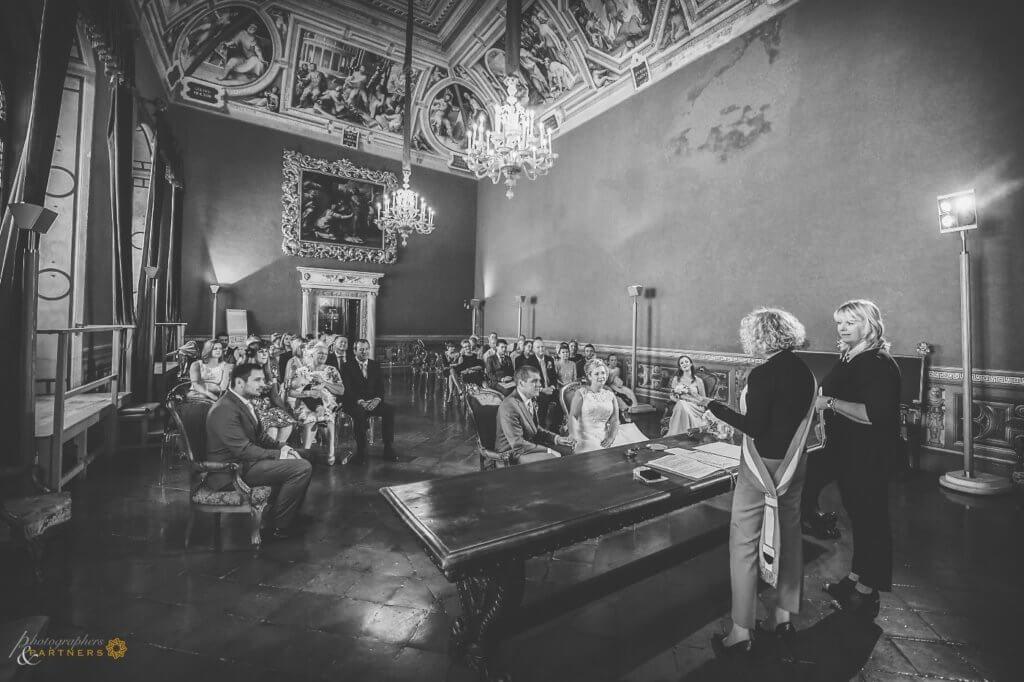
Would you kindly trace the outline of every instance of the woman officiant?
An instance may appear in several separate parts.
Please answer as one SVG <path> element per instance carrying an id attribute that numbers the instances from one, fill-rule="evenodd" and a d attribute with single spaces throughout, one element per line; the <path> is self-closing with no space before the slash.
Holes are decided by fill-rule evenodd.
<path id="1" fill-rule="evenodd" d="M 791 614 L 799 612 L 803 570 L 799 503 L 805 470 L 804 445 L 814 409 L 815 381 L 810 369 L 792 351 L 805 343 L 805 327 L 791 314 L 781 309 L 761 308 L 749 314 L 741 320 L 740 337 L 745 352 L 766 361 L 752 370 L 740 401 L 742 414 L 724 404 L 690 392 L 681 397 L 709 411 L 744 434 L 741 463 L 732 503 L 729 546 L 732 599 L 732 628 L 729 634 L 712 637 L 712 646 L 717 656 L 745 655 L 751 651 L 751 631 L 755 628 L 758 576 L 777 587 L 773 630 L 792 656 L 796 633 L 790 622 Z"/>

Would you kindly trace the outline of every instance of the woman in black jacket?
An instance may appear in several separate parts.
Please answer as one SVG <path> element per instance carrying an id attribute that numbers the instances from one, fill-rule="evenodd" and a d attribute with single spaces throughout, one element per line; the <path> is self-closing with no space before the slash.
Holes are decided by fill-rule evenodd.
<path id="1" fill-rule="evenodd" d="M 892 584 L 892 543 L 888 504 L 888 476 L 893 458 L 897 456 L 899 437 L 899 402 L 901 391 L 901 376 L 897 365 L 888 352 L 889 344 L 884 337 L 884 326 L 879 308 L 869 300 L 852 300 L 841 305 L 834 314 L 839 340 L 841 359 L 824 379 L 816 407 L 824 411 L 827 455 L 835 464 L 835 473 L 843 504 L 850 518 L 854 550 L 850 574 L 836 583 L 826 583 L 825 589 L 835 600 L 837 607 L 871 618 L 877 616 L 879 609 L 879 591 L 890 591 Z"/>

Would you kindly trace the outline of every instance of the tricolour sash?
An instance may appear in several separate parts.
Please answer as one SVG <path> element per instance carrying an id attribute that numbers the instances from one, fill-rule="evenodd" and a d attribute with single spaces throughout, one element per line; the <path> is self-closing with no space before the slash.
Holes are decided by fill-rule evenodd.
<path id="1" fill-rule="evenodd" d="M 805 416 L 798 426 L 791 440 L 785 456 L 774 478 L 767 470 L 753 440 L 744 434 L 741 450 L 743 460 L 753 475 L 755 485 L 764 495 L 764 510 L 758 552 L 760 577 L 774 588 L 778 580 L 778 559 L 780 548 L 781 532 L 778 515 L 778 497 L 786 493 L 804 454 L 804 448 L 811 426 L 818 388 L 815 380 L 811 403 Z M 746 413 L 746 387 L 740 395 L 740 410 Z"/>

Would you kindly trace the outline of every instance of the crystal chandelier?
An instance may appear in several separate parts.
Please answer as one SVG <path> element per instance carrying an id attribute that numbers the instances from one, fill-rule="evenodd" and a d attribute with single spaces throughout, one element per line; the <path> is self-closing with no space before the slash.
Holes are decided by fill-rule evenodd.
<path id="1" fill-rule="evenodd" d="M 494 105 L 493 129 L 487 130 L 483 120 L 473 124 L 467 164 L 478 178 L 488 177 L 495 185 L 503 177 L 506 188 L 506 197 L 510 199 L 514 196 L 513 189 L 519 177 L 524 175 L 531 180 L 548 172 L 558 155 L 551 151 L 551 132 L 542 126 L 538 131 L 534 125 L 534 113 L 521 107 L 517 95 L 519 83 L 515 77 L 506 77 L 507 98 L 504 104 Z"/>
<path id="2" fill-rule="evenodd" d="M 402 245 L 406 247 L 408 238 L 414 231 L 423 234 L 430 234 L 434 229 L 434 210 L 428 206 L 423 198 L 410 188 L 409 184 L 411 169 L 403 166 L 403 187 L 383 196 L 383 205 L 378 205 L 378 226 L 382 231 L 393 230 L 401 237 Z"/>
<path id="3" fill-rule="evenodd" d="M 519 82 L 515 75 L 519 72 L 520 24 L 520 0 L 507 0 L 506 53 L 506 103 L 495 105 L 492 130 L 487 130 L 483 117 L 472 126 L 466 163 L 478 179 L 486 177 L 496 184 L 503 178 L 506 189 L 506 197 L 510 199 L 514 196 L 513 188 L 521 174 L 532 180 L 549 171 L 558 155 L 551 151 L 551 132 L 545 128 L 535 129 L 533 112 L 527 110 L 521 105 L 517 96 Z"/>
<path id="4" fill-rule="evenodd" d="M 406 46 L 403 71 L 405 80 L 403 159 L 403 186 L 383 196 L 382 203 L 378 204 L 377 226 L 383 233 L 393 229 L 401 238 L 402 245 L 406 247 L 408 238 L 413 232 L 428 234 L 434 231 L 434 212 L 418 194 L 410 188 L 411 164 L 411 131 L 413 123 L 410 116 L 412 91 L 412 63 L 411 58 L 413 30 L 413 0 L 409 0 L 407 9 Z"/>

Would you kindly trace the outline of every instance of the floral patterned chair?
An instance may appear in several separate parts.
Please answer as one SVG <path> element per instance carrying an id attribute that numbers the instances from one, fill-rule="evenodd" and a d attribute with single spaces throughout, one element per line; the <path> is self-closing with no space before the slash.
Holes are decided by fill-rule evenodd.
<path id="1" fill-rule="evenodd" d="M 43 484 L 41 470 L 36 466 L 26 464 L 18 467 L 0 467 L 0 481 L 11 481 L 0 488 L 0 519 L 9 526 L 13 537 L 21 537 L 26 543 L 32 560 L 34 575 L 37 582 L 42 582 L 42 562 L 44 547 L 44 536 L 49 529 L 69 521 L 71 517 L 71 495 L 68 491 L 52 492 Z"/>
<path id="2" fill-rule="evenodd" d="M 196 512 L 213 513 L 215 522 L 215 545 L 219 546 L 221 515 L 225 513 L 249 513 L 251 520 L 251 543 L 258 549 L 261 544 L 260 528 L 263 514 L 271 493 L 270 486 L 250 486 L 241 479 L 241 467 L 238 463 L 205 461 L 206 430 L 206 417 L 213 404 L 205 401 L 187 401 L 179 404 L 168 402 L 169 410 L 180 434 L 179 443 L 192 468 L 192 480 L 190 488 L 189 515 L 185 538 L 185 548 L 189 547 Z M 225 490 L 211 490 L 205 483 L 208 474 L 214 472 L 233 472 L 233 488 Z"/>

